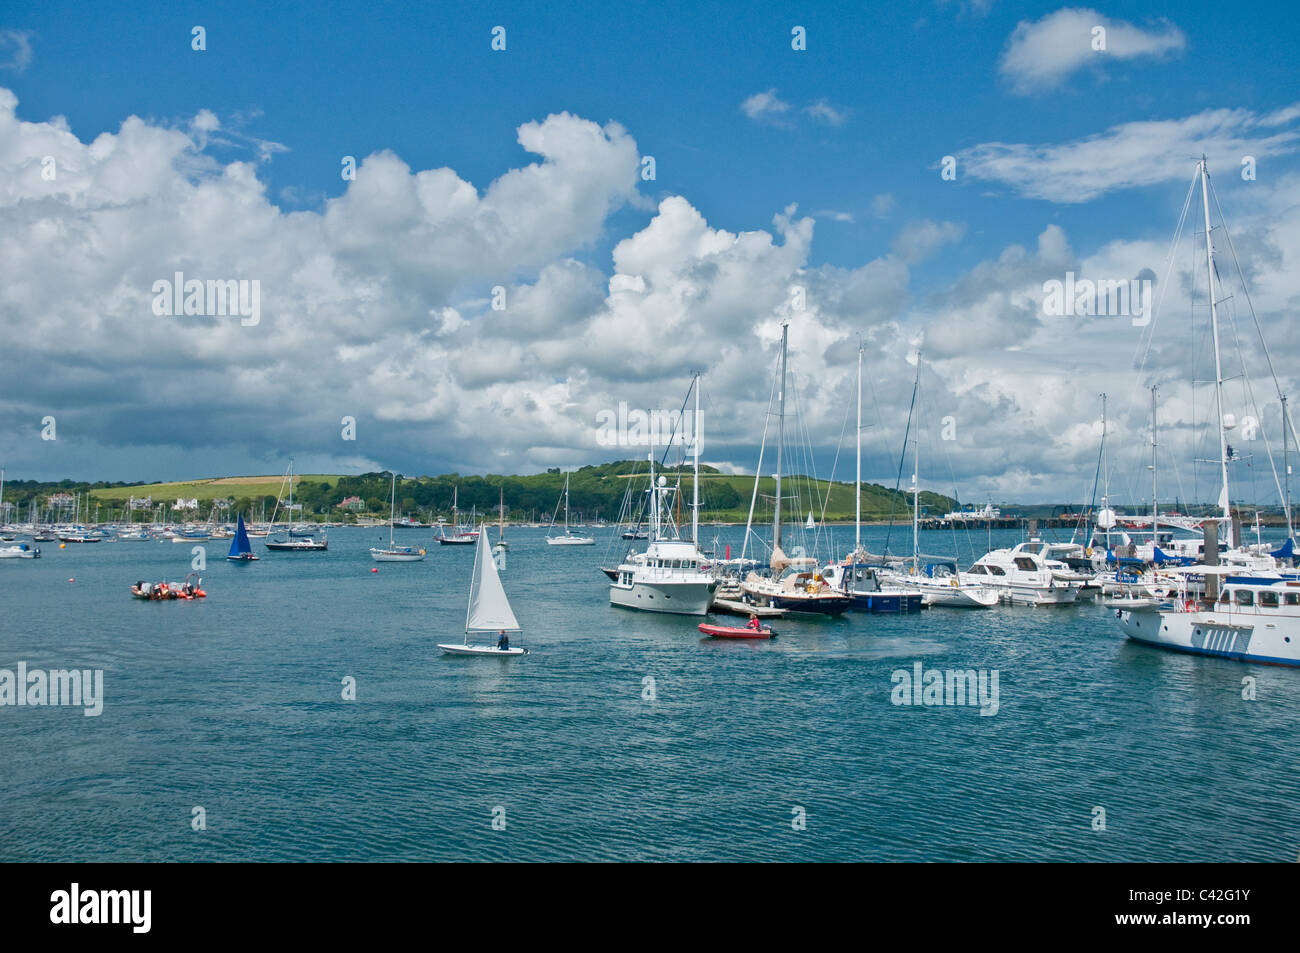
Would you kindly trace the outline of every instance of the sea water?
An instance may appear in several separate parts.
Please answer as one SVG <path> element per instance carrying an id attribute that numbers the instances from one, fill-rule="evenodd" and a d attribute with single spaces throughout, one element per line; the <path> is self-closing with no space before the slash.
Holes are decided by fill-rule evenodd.
<path id="1" fill-rule="evenodd" d="M 444 657 L 434 643 L 461 640 L 474 547 L 437 546 L 425 530 L 398 530 L 398 542 L 427 546 L 423 563 L 373 563 L 366 550 L 388 539 L 386 529 L 331 529 L 327 553 L 273 553 L 253 539 L 260 561 L 238 566 L 223 559 L 229 542 L 207 542 L 203 601 L 150 603 L 130 598 L 134 581 L 182 580 L 192 565 L 192 546 L 159 542 L 43 543 L 41 560 L 0 560 L 0 668 L 103 670 L 102 714 L 55 706 L 0 706 L 0 861 L 575 860 L 1294 861 L 1300 848 L 1300 671 L 1175 654 L 1126 642 L 1111 611 L 1092 601 L 1064 608 L 932 609 L 915 616 L 786 617 L 771 643 L 702 639 L 695 619 L 611 608 L 601 564 L 615 564 L 630 544 L 599 533 L 593 547 L 549 547 L 541 530 L 510 528 L 505 584 L 531 655 L 512 659 Z M 996 675 L 997 704 L 899 704 L 900 671 Z M 923 532 L 923 552 L 977 551 L 1019 540 L 1015 532 L 965 537 Z M 705 527 L 704 544 L 739 556 L 742 529 Z M 873 551 L 882 548 L 884 529 L 864 531 Z M 893 547 L 910 546 L 910 528 L 894 530 Z M 852 542 L 852 528 L 834 529 L 841 552 Z"/>

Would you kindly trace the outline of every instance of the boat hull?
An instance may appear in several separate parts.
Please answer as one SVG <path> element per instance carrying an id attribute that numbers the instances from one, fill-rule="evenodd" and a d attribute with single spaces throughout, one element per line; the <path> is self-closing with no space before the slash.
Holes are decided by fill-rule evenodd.
<path id="1" fill-rule="evenodd" d="M 372 549 L 370 552 L 372 559 L 377 562 L 410 562 L 421 561 L 425 559 L 425 553 L 422 551 L 414 553 L 401 553 L 397 552 L 376 550 Z"/>
<path id="2" fill-rule="evenodd" d="M 630 586 L 622 586 L 612 582 L 610 589 L 610 605 L 645 611 L 686 615 L 705 615 L 711 606 L 717 585 L 716 581 L 708 579 L 697 582 L 655 583 L 634 580 Z"/>
<path id="3" fill-rule="evenodd" d="M 923 604 L 923 595 L 919 592 L 891 592 L 886 589 L 867 592 L 848 592 L 853 611 L 862 611 L 874 614 L 905 614 L 919 612 Z"/>
<path id="4" fill-rule="evenodd" d="M 528 649 L 519 647 L 511 647 L 507 649 L 500 649 L 492 645 L 442 644 L 437 644 L 438 648 L 448 655 L 459 656 L 486 657 L 498 657 L 502 658 L 522 656 L 528 654 Z"/>
<path id="5" fill-rule="evenodd" d="M 1291 640 L 1278 628 L 1267 624 L 1267 617 L 1237 617 L 1219 612 L 1161 610 L 1158 606 L 1117 611 L 1122 629 L 1130 640 L 1149 646 L 1186 653 L 1246 662 L 1292 666 L 1300 666 L 1300 640 Z"/>
<path id="6" fill-rule="evenodd" d="M 754 629 L 747 627 L 722 626 L 705 623 L 701 623 L 698 627 L 701 632 L 714 638 L 727 639 L 755 640 L 775 638 L 776 632 L 769 628 Z"/>

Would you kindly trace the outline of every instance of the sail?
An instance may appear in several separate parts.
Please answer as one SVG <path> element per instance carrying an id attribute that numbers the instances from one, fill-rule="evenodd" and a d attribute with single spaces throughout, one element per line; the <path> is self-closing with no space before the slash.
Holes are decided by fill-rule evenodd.
<path id="1" fill-rule="evenodd" d="M 237 530 L 229 551 L 229 556 L 233 557 L 240 556 L 251 553 L 251 546 L 241 514 L 238 517 Z"/>
<path id="2" fill-rule="evenodd" d="M 520 630 L 505 593 L 489 549 L 486 532 L 480 532 L 476 544 L 476 555 L 470 591 L 466 625 L 466 632 L 477 631 L 481 632 L 516 631 Z"/>
<path id="3" fill-rule="evenodd" d="M 808 515 L 805 527 L 810 530 L 815 528 L 814 516 L 811 510 Z"/>
<path id="4" fill-rule="evenodd" d="M 778 545 L 773 547 L 770 563 L 771 570 L 778 575 L 786 569 L 790 565 L 791 561 L 786 555 L 780 546 Z"/>

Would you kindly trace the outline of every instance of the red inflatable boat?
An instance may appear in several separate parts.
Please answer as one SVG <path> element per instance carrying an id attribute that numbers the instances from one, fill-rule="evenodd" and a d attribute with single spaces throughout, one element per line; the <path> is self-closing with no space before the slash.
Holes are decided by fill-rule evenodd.
<path id="1" fill-rule="evenodd" d="M 714 638 L 735 639 L 768 639 L 773 637 L 777 634 L 770 628 L 765 627 L 756 629 L 751 627 L 723 626 L 706 623 L 701 623 L 698 627 L 701 632 Z"/>

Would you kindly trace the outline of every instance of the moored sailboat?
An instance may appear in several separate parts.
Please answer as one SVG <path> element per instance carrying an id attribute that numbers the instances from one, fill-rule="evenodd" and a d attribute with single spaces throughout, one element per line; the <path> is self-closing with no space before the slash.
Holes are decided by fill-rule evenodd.
<path id="1" fill-rule="evenodd" d="M 393 472 L 390 490 L 390 539 L 388 548 L 370 548 L 370 555 L 374 561 L 397 562 L 405 562 L 420 561 L 424 559 L 426 554 L 425 549 L 408 546 L 397 546 L 393 538 L 395 505 L 395 472 Z"/>

